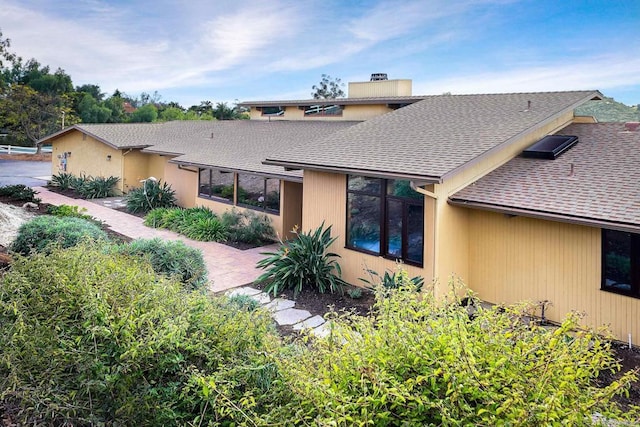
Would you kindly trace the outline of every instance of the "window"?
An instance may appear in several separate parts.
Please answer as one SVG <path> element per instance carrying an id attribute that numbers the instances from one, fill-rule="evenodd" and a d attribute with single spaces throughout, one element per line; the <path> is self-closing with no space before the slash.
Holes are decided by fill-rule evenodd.
<path id="1" fill-rule="evenodd" d="M 230 172 L 225 172 L 213 169 L 200 169 L 199 176 L 199 196 L 202 197 L 216 199 L 224 199 L 225 202 L 234 203 L 234 173 Z"/>
<path id="2" fill-rule="evenodd" d="M 304 114 L 306 116 L 342 116 L 342 107 L 339 105 L 313 105 L 305 107 Z"/>
<path id="3" fill-rule="evenodd" d="M 245 174 L 238 174 L 238 205 L 242 205 L 251 208 L 275 213 L 279 213 L 280 201 L 280 180 L 271 178 L 267 178 L 260 176 Z"/>
<path id="4" fill-rule="evenodd" d="M 399 259 L 409 264 L 423 265 L 424 205 L 424 197 L 411 188 L 408 180 L 390 180 L 357 176 L 348 176 L 347 191 L 347 248 L 382 256 L 393 259 Z"/>
<path id="5" fill-rule="evenodd" d="M 237 174 L 238 180 L 237 202 L 236 205 L 268 212 L 274 214 L 279 214 L 280 208 L 280 180 L 278 179 L 248 174 Z M 236 173 L 232 172 L 227 172 L 214 169 L 199 169 L 199 189 L 198 196 L 228 203 L 234 204 L 235 182 Z"/>
<path id="6" fill-rule="evenodd" d="M 640 298 L 640 235 L 626 232 L 602 229 L 602 283 L 601 288 L 605 290 L 639 298 Z"/>
<path id="7" fill-rule="evenodd" d="M 276 106 L 278 107 L 261 107 L 261 112 L 262 116 L 280 116 L 284 115 L 285 109 L 286 108 L 282 107 Z"/>

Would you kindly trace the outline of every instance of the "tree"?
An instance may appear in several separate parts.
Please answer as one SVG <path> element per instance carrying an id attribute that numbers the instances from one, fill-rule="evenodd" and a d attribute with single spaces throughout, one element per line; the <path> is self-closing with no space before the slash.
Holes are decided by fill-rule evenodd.
<path id="1" fill-rule="evenodd" d="M 213 110 L 214 117 L 218 120 L 232 120 L 238 118 L 236 113 L 235 108 L 231 107 L 225 102 L 219 102 Z"/>
<path id="2" fill-rule="evenodd" d="M 322 73 L 321 80 L 317 85 L 313 85 L 312 88 L 314 91 L 311 96 L 315 99 L 332 99 L 344 97 L 346 95 L 342 89 L 344 86 L 340 78 L 333 78 L 329 75 Z"/>
<path id="3" fill-rule="evenodd" d="M 165 121 L 184 120 L 185 115 L 183 110 L 179 108 L 174 107 L 166 108 L 159 113 L 159 119 Z"/>
<path id="4" fill-rule="evenodd" d="M 77 112 L 83 123 L 107 123 L 110 117 L 111 117 L 112 111 L 109 107 L 105 106 L 100 103 L 89 93 L 84 93 L 77 107 Z"/>
<path id="5" fill-rule="evenodd" d="M 99 102 L 103 101 L 104 95 L 101 91 L 99 85 L 91 84 L 83 84 L 85 85 L 75 87 L 76 92 L 85 93 L 90 94 L 95 100 Z"/>
<path id="6" fill-rule="evenodd" d="M 147 104 L 138 108 L 131 114 L 130 118 L 130 122 L 153 122 L 157 120 L 158 116 L 158 112 L 156 107 L 152 104 Z"/>

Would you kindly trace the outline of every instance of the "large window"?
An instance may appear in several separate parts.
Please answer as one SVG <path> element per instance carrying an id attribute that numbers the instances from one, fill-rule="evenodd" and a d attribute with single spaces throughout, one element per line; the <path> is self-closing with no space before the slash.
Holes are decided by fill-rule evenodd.
<path id="1" fill-rule="evenodd" d="M 308 117 L 311 116 L 341 116 L 343 111 L 342 107 L 339 105 L 314 105 L 310 106 L 306 106 L 304 111 L 304 115 Z"/>
<path id="2" fill-rule="evenodd" d="M 271 178 L 267 178 L 260 176 L 245 174 L 238 174 L 238 204 L 244 206 L 251 208 L 275 213 L 279 213 L 280 201 L 280 180 Z"/>
<path id="3" fill-rule="evenodd" d="M 626 232 L 602 229 L 602 289 L 638 298 L 640 298 L 640 235 Z"/>
<path id="4" fill-rule="evenodd" d="M 349 176 L 347 186 L 347 247 L 353 249 L 393 259 L 399 259 L 409 264 L 423 265 L 424 213 L 424 197 L 411 188 L 408 180 L 390 180 L 357 176 Z"/>
<path id="5" fill-rule="evenodd" d="M 199 197 L 208 198 L 228 203 L 234 203 L 235 185 L 235 178 L 237 174 L 238 187 L 237 196 L 237 205 L 253 209 L 260 210 L 275 214 L 278 214 L 280 210 L 280 180 L 278 179 L 254 175 L 220 171 L 215 169 L 200 169 L 199 174 Z"/>

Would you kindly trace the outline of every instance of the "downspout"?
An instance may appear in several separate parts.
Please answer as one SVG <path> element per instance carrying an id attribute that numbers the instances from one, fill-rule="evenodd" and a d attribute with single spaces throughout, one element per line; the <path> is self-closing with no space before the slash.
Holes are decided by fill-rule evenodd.
<path id="1" fill-rule="evenodd" d="M 436 268 L 438 255 L 436 250 L 438 238 L 438 207 L 437 205 L 438 197 L 435 193 L 415 185 L 414 181 L 410 181 L 410 187 L 415 191 L 434 200 L 434 231 L 432 253 L 433 253 L 432 276 L 434 281 L 436 278 L 435 274 Z M 435 295 L 436 288 L 434 285 L 434 297 Z"/>

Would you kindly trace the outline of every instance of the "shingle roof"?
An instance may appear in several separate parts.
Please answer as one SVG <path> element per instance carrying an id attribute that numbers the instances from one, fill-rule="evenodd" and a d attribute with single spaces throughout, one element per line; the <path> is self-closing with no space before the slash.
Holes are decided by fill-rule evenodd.
<path id="1" fill-rule="evenodd" d="M 316 140 L 352 126 L 360 122 L 340 121 L 333 122 L 323 121 L 214 121 L 204 134 L 190 140 L 188 151 L 171 162 L 188 165 L 207 166 L 236 171 L 243 171 L 266 174 L 274 176 L 302 178 L 302 171 L 287 171 L 278 166 L 263 165 L 262 161 L 271 153 L 275 151 L 287 151 L 300 144 L 308 147 L 314 145 Z M 167 144 L 160 144 L 144 151 L 161 151 L 169 148 L 174 149 Z"/>
<path id="2" fill-rule="evenodd" d="M 625 123 L 599 123 L 595 124 L 572 124 L 558 133 L 579 136 L 579 142 L 555 160 L 545 160 L 517 157 L 449 198 L 453 204 L 502 211 L 516 210 L 525 215 L 545 217 L 550 216 L 592 225 L 594 221 L 622 229 L 639 229 L 640 222 L 640 130 L 632 132 L 625 130 Z"/>
<path id="3" fill-rule="evenodd" d="M 525 93 L 482 95 L 451 95 L 429 96 L 423 100 L 323 138 L 313 145 L 271 153 L 266 159 L 267 164 L 322 170 L 344 171 L 354 173 L 413 177 L 439 181 L 467 163 L 528 131 L 542 126 L 564 112 L 570 111 L 587 100 L 602 96 L 598 91 L 577 91 L 569 92 Z"/>

